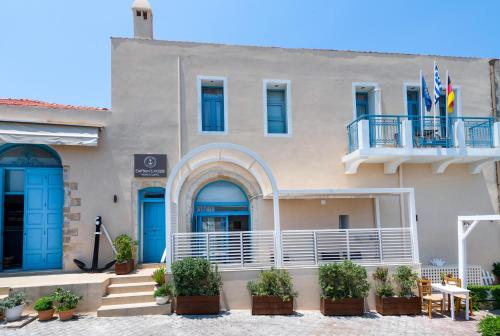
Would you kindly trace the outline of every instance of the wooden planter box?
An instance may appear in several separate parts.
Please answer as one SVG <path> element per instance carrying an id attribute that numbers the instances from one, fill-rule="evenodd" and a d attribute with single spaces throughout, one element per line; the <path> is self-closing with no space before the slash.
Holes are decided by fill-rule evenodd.
<path id="1" fill-rule="evenodd" d="M 123 263 L 115 263 L 115 274 L 120 275 L 124 275 L 129 273 L 133 271 L 134 269 L 134 259 L 133 259 Z"/>
<path id="2" fill-rule="evenodd" d="M 337 300 L 326 299 L 322 297 L 320 304 L 320 310 L 323 315 L 328 316 L 360 316 L 364 315 L 364 298 L 349 298 Z"/>
<path id="3" fill-rule="evenodd" d="M 219 314 L 220 308 L 220 296 L 177 296 L 175 304 L 175 311 L 177 314 L 192 315 L 200 315 Z"/>
<path id="4" fill-rule="evenodd" d="M 408 298 L 404 297 L 384 297 L 376 296 L 376 311 L 382 315 L 420 315 L 422 307 L 421 306 L 421 297 L 412 297 Z"/>
<path id="5" fill-rule="evenodd" d="M 293 313 L 293 297 L 288 301 L 284 301 L 280 298 L 275 296 L 252 296 L 252 315 L 289 315 Z"/>

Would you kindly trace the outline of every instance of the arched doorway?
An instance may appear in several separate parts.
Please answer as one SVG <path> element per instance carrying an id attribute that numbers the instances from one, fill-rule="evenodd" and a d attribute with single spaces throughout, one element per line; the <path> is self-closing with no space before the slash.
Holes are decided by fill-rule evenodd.
<path id="1" fill-rule="evenodd" d="M 194 204 L 193 223 L 193 231 L 198 232 L 209 232 L 246 231 L 250 231 L 250 221 L 249 202 L 246 193 L 237 185 L 231 182 L 223 180 L 219 180 L 205 185 L 198 193 Z"/>
<path id="2" fill-rule="evenodd" d="M 8 144 L 0 147 L 0 229 L 1 233 L 0 264 L 3 269 L 22 269 L 26 270 L 47 269 L 57 269 L 62 267 L 62 236 L 64 193 L 63 178 L 61 161 L 57 153 L 48 146 L 40 145 Z"/>
<path id="3" fill-rule="evenodd" d="M 151 187 L 139 190 L 139 224 L 140 222 L 139 230 L 141 257 L 142 262 L 147 263 L 156 263 L 160 262 L 166 245 L 165 242 L 165 189 L 160 187 Z"/>

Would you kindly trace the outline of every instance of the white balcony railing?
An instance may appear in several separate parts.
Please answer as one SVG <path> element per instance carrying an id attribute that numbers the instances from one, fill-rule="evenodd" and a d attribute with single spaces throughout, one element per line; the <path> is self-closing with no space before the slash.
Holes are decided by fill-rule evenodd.
<path id="1" fill-rule="evenodd" d="M 388 264 L 401 264 L 413 262 L 411 228 L 382 228 L 380 229 L 319 230 L 286 230 L 281 232 L 283 260 L 281 264 L 286 267 L 300 267 L 317 266 L 324 263 L 339 262 L 346 258 L 365 265 Z M 274 231 L 247 231 L 242 232 L 177 233 L 173 235 L 172 248 L 174 261 L 189 257 L 207 258 L 212 264 L 216 264 L 222 269 L 260 269 L 276 266 L 274 235 Z"/>
<path id="2" fill-rule="evenodd" d="M 222 269 L 256 269 L 269 268 L 275 264 L 274 231 L 245 231 L 243 232 L 218 232 L 196 233 L 178 233 L 173 235 L 173 259 L 174 261 L 189 257 L 207 258 L 212 264 L 216 264 Z"/>

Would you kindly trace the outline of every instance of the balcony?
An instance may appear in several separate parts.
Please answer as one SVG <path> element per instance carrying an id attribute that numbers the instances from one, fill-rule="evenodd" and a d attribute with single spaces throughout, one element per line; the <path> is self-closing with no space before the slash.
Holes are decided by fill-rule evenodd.
<path id="1" fill-rule="evenodd" d="M 349 153 L 342 158 L 346 174 L 355 174 L 362 163 L 383 163 L 385 174 L 394 174 L 401 163 L 427 163 L 432 165 L 432 172 L 438 174 L 443 173 L 450 164 L 455 163 L 469 164 L 469 173 L 474 174 L 480 173 L 483 166 L 487 163 L 500 159 L 500 124 L 490 117 L 447 117 L 388 115 L 364 115 L 353 121 L 347 127 Z"/>

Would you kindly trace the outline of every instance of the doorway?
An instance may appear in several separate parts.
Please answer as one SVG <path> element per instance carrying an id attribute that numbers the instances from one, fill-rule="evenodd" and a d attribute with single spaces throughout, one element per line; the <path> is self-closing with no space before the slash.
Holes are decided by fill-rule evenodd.
<path id="1" fill-rule="evenodd" d="M 140 204 L 139 208 L 140 228 L 142 233 L 141 246 L 142 251 L 141 255 L 143 263 L 160 263 L 166 246 L 165 229 L 165 192 L 164 188 L 147 188 L 139 191 L 139 198 Z"/>
<path id="2" fill-rule="evenodd" d="M 26 270 L 57 269 L 62 267 L 62 235 L 64 192 L 61 163 L 58 155 L 47 146 L 29 145 L 15 145 L 10 144 L 0 147 L 0 233 L 0 265 L 3 270 Z"/>

